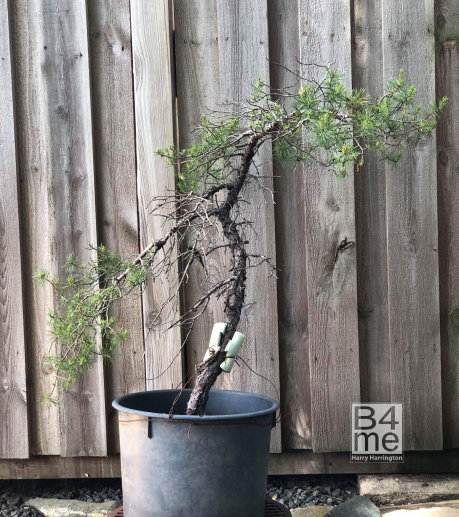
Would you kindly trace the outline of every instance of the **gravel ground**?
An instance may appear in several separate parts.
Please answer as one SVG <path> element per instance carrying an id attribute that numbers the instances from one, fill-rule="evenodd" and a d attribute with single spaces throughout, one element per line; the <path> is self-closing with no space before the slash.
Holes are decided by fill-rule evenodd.
<path id="1" fill-rule="evenodd" d="M 342 475 L 336 476 L 305 476 L 270 478 L 268 482 L 268 496 L 287 506 L 290 509 L 311 506 L 335 506 L 349 499 L 358 493 L 358 489 L 355 476 Z"/>
<path id="2" fill-rule="evenodd" d="M 29 499 L 37 497 L 65 499 L 76 499 L 89 502 L 103 502 L 109 500 L 115 500 L 121 503 L 122 497 L 120 480 L 91 480 L 53 480 L 0 482 L 0 516 L 16 517 L 40 517 L 42 514 L 33 509 L 24 509 L 20 507 Z"/>
<path id="3" fill-rule="evenodd" d="M 77 499 L 90 502 L 103 502 L 107 500 L 116 500 L 122 504 L 121 480 L 87 480 L 52 480 L 0 482 L 0 516 L 17 517 L 39 517 L 41 514 L 35 510 L 20 508 L 29 499 L 35 497 L 71 499 Z M 284 477 L 269 478 L 267 495 L 291 509 L 314 505 L 323 505 L 334 506 L 350 498 L 358 492 L 355 477 L 351 476 L 288 476 Z"/>

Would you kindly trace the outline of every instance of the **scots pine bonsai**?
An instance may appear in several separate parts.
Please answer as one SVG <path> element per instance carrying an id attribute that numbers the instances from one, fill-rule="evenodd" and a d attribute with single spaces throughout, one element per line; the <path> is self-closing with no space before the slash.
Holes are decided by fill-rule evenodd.
<path id="1" fill-rule="evenodd" d="M 158 310 L 156 324 L 164 330 L 181 325 L 189 331 L 214 297 L 223 297 L 226 326 L 222 333 L 220 347 L 214 347 L 197 367 L 195 383 L 186 413 L 203 415 L 209 391 L 222 371 L 221 365 L 226 356 L 225 348 L 235 335 L 245 303 L 246 280 L 251 268 L 264 263 L 274 266 L 262 253 L 256 255 L 248 251 L 246 230 L 251 223 L 243 218 L 239 211 L 245 187 L 251 182 L 263 182 L 257 173 L 256 157 L 261 147 L 271 142 L 274 158 L 293 161 L 314 160 L 339 177 L 344 177 L 353 166 L 362 164 L 367 150 L 375 151 L 383 161 L 398 162 L 405 144 L 413 145 L 434 131 L 437 117 L 448 99 L 443 99 L 436 105 L 421 107 L 416 101 L 416 87 L 405 85 L 402 70 L 397 78 L 389 82 L 383 96 L 374 100 L 362 89 L 349 90 L 336 70 L 324 67 L 325 73 L 320 82 L 302 80 L 302 86 L 273 92 L 262 81 L 255 85 L 252 97 L 243 105 L 239 105 L 226 115 L 215 113 L 202 116 L 201 125 L 195 129 L 196 145 L 186 149 L 167 148 L 156 150 L 177 172 L 177 191 L 152 199 L 152 208 L 164 221 L 164 234 L 151 243 L 134 259 L 125 259 L 101 246 L 97 247 L 94 262 L 80 265 L 75 257 L 69 257 L 65 265 L 65 276 L 51 279 L 46 271 L 40 271 L 35 275 L 41 282 L 51 282 L 58 295 L 59 305 L 49 316 L 49 325 L 60 352 L 50 358 L 64 390 L 91 365 L 98 353 L 109 359 L 115 348 L 128 338 L 128 330 L 117 327 L 110 313 L 111 306 L 133 291 L 140 292 L 147 278 L 169 280 L 170 296 Z M 190 265 L 198 260 L 207 272 L 208 258 L 218 249 L 225 249 L 230 258 L 230 269 L 175 319 L 168 318 L 188 277 Z"/>

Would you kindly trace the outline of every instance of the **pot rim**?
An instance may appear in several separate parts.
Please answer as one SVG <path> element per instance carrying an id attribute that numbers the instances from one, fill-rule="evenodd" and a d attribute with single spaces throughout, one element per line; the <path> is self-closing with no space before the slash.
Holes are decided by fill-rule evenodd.
<path id="1" fill-rule="evenodd" d="M 164 413 L 158 413 L 138 410 L 127 407 L 122 404 L 139 394 L 157 393 L 168 393 L 173 392 L 178 394 L 181 390 L 179 389 L 161 389 L 159 390 L 149 390 L 131 393 L 119 397 L 112 402 L 112 406 L 117 410 L 121 412 L 145 416 L 152 419 L 194 422 L 196 423 L 203 422 L 212 422 L 234 420 L 246 420 L 274 413 L 279 409 L 279 404 L 273 399 L 269 397 L 255 393 L 230 390 L 222 390 L 212 389 L 210 393 L 218 393 L 233 394 L 243 397 L 254 397 L 265 400 L 271 404 L 269 407 L 259 411 L 219 415 L 180 415 Z M 184 395 L 191 393 L 191 389 L 187 388 L 183 390 Z"/>

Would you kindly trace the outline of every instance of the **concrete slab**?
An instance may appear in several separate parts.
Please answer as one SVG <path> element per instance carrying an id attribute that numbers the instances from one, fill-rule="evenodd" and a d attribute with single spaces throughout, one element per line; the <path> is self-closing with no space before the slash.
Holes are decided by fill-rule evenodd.
<path id="1" fill-rule="evenodd" d="M 102 503 L 94 503 L 75 500 L 58 499 L 36 498 L 27 501 L 23 506 L 26 507 L 33 507 L 39 511 L 46 517 L 107 517 L 119 504 L 115 501 L 109 501 Z"/>
<path id="2" fill-rule="evenodd" d="M 381 514 L 388 517 L 459 517 L 459 500 L 447 501 L 431 503 L 416 504 L 396 507 L 384 507 L 380 508 Z"/>
<path id="3" fill-rule="evenodd" d="M 332 508 L 325 506 L 309 506 L 311 507 L 300 508 L 291 510 L 292 517 L 322 517 L 326 515 Z"/>
<path id="4" fill-rule="evenodd" d="M 459 499 L 459 475 L 360 475 L 358 479 L 360 494 L 369 497 L 372 501 L 381 506 L 394 504 L 399 505 L 410 503 L 421 503 L 431 501 L 448 500 Z"/>

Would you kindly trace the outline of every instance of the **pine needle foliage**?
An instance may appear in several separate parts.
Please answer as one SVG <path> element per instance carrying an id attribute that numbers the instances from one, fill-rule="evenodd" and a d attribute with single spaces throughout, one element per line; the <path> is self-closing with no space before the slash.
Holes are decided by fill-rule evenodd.
<path id="1" fill-rule="evenodd" d="M 366 151 L 374 151 L 384 160 L 395 163 L 399 160 L 405 145 L 416 145 L 419 140 L 431 134 L 435 128 L 437 119 L 448 99 L 442 98 L 439 103 L 423 107 L 417 102 L 415 86 L 406 86 L 402 70 L 397 78 L 388 82 L 384 96 L 373 100 L 364 90 L 347 88 L 340 73 L 328 67 L 322 80 L 318 82 L 302 79 L 302 85 L 273 92 L 261 81 L 255 85 L 252 97 L 243 105 L 237 105 L 227 113 L 203 114 L 199 127 L 195 129 L 196 144 L 186 149 L 167 148 L 156 151 L 177 169 L 177 189 L 169 215 L 171 225 L 163 238 L 151 243 L 135 260 L 126 260 L 101 245 L 94 250 L 95 260 L 80 265 L 74 256 L 69 257 L 59 278 L 51 278 L 47 271 L 36 272 L 36 280 L 51 283 L 56 294 L 56 308 L 49 315 L 49 325 L 59 353 L 50 356 L 49 360 L 66 390 L 91 365 L 99 354 L 106 358 L 111 358 L 114 349 L 128 338 L 128 330 L 117 327 L 109 310 L 115 302 L 133 292 L 139 293 L 148 278 L 158 277 L 170 265 L 174 250 L 194 221 L 204 219 L 196 210 L 196 204 L 207 202 L 205 218 L 218 214 L 216 194 L 231 185 L 250 142 L 255 142 L 254 155 L 266 141 L 272 142 L 274 158 L 296 162 L 310 160 L 320 163 L 340 177 L 346 176 L 355 164 L 362 166 Z M 194 249 L 181 254 L 182 261 L 193 260 Z M 186 278 L 186 271 L 177 286 L 176 295 Z M 170 322 L 170 326 L 183 324 L 183 318 Z M 213 289 L 216 294 L 227 285 L 223 283 Z"/>
<path id="2" fill-rule="evenodd" d="M 423 108 L 416 100 L 416 89 L 414 85 L 406 86 L 401 69 L 398 78 L 388 82 L 385 94 L 374 100 L 362 89 L 348 89 L 343 82 L 343 76 L 335 69 L 327 69 L 322 82 L 308 82 L 293 92 L 291 88 L 272 93 L 261 80 L 255 85 L 253 94 L 248 104 L 237 113 L 228 118 L 210 123 L 207 115 L 203 115 L 201 125 L 196 129 L 198 140 L 197 145 L 183 150 L 178 150 L 173 147 L 156 151 L 171 163 L 179 167 L 178 188 L 180 192 L 198 191 L 214 180 L 219 181 L 232 172 L 234 157 L 238 155 L 242 142 L 251 135 L 268 131 L 273 143 L 274 158 L 294 161 L 315 160 L 331 168 L 339 176 L 345 177 L 351 164 L 363 165 L 364 151 L 373 150 L 384 160 L 394 163 L 399 161 L 404 146 L 408 144 L 414 145 L 422 138 L 430 134 L 436 128 L 436 121 L 447 100 L 445 96 L 440 102 Z M 287 105 L 294 106 L 289 111 Z M 275 125 L 275 131 L 269 131 Z"/>

